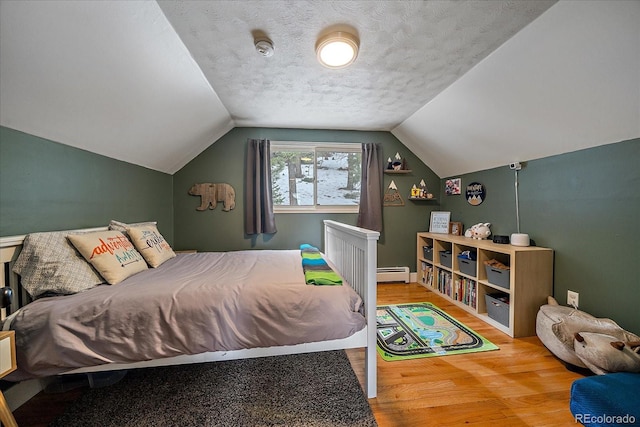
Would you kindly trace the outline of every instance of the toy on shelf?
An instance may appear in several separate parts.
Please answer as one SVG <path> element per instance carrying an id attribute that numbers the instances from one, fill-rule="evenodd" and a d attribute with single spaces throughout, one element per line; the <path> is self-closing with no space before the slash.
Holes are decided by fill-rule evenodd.
<path id="1" fill-rule="evenodd" d="M 469 237 L 480 240 L 486 239 L 492 234 L 490 229 L 491 223 L 479 223 L 474 225 L 465 231 L 465 237 Z"/>
<path id="2" fill-rule="evenodd" d="M 422 200 L 433 199 L 433 194 L 428 192 L 426 184 L 424 180 L 421 180 L 419 186 L 419 187 L 414 184 L 411 190 L 410 198 L 414 200 Z"/>

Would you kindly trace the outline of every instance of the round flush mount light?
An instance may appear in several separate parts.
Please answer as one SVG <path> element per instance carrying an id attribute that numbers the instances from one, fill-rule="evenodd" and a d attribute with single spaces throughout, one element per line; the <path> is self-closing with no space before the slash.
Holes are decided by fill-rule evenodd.
<path id="1" fill-rule="evenodd" d="M 255 40 L 255 48 L 257 52 L 261 55 L 265 57 L 271 57 L 274 53 L 274 47 L 273 42 L 269 39 L 265 37 L 262 37 Z"/>
<path id="2" fill-rule="evenodd" d="M 340 31 L 329 34 L 319 39 L 316 45 L 316 53 L 318 61 L 325 67 L 333 69 L 338 69 L 346 67 L 353 63 L 358 55 L 359 41 L 353 34 L 347 32 Z"/>

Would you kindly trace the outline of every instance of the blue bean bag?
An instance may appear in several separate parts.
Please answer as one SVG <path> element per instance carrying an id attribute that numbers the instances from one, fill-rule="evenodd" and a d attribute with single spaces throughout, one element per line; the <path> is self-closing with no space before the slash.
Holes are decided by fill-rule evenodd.
<path id="1" fill-rule="evenodd" d="M 591 427 L 631 425 L 640 425 L 640 373 L 634 373 L 620 372 L 583 378 L 573 382 L 571 388 L 570 409 L 576 421 Z"/>

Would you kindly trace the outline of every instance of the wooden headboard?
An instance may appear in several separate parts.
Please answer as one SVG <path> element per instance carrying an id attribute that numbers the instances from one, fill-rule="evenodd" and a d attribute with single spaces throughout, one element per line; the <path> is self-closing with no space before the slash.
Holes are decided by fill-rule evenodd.
<path id="1" fill-rule="evenodd" d="M 0 262 L 1 268 L 0 283 L 0 287 L 9 286 L 13 291 L 13 300 L 11 305 L 6 309 L 1 309 L 0 320 L 3 320 L 6 316 L 27 304 L 32 300 L 30 296 L 20 284 L 19 276 L 12 271 L 15 262 L 22 248 L 22 245 L 26 235 L 0 237 Z M 107 226 L 74 230 L 64 230 L 71 232 L 80 232 L 103 231 L 108 230 Z"/>

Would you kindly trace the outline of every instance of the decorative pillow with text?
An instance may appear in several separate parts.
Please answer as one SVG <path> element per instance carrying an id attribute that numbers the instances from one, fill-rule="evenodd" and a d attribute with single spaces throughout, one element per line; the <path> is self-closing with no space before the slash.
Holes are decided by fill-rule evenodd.
<path id="1" fill-rule="evenodd" d="M 106 231 L 96 232 L 67 236 L 69 240 L 89 263 L 94 267 L 109 284 L 113 285 L 118 283 L 130 276 L 144 270 L 149 269 L 144 259 L 131 242 L 121 231 Z"/>
<path id="2" fill-rule="evenodd" d="M 176 256 L 171 247 L 160 233 L 155 225 L 148 225 L 146 226 L 139 226 L 128 228 L 127 231 L 132 242 L 136 248 L 142 255 L 149 265 L 154 268 L 159 266 L 166 261 Z"/>

